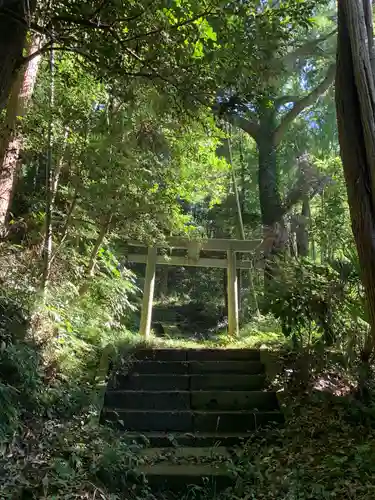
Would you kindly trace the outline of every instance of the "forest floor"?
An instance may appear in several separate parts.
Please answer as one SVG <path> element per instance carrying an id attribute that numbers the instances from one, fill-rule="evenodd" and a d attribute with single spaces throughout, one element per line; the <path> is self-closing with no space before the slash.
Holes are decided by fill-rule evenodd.
<path id="1" fill-rule="evenodd" d="M 269 363 L 276 368 L 271 375 L 273 387 L 277 390 L 286 419 L 285 427 L 260 431 L 239 449 L 229 465 L 237 477 L 235 487 L 225 492 L 216 492 L 213 484 L 202 490 L 196 488 L 186 492 L 185 499 L 260 500 L 321 500 L 325 499 L 348 500 L 373 500 L 375 496 L 375 405 L 364 405 L 352 396 L 355 375 L 330 359 L 317 353 L 310 354 L 308 360 L 309 372 L 303 369 L 306 365 L 306 353 L 295 354 L 282 340 L 278 331 L 272 332 L 266 324 L 255 333 L 251 324 L 236 342 L 223 339 L 220 345 L 268 346 L 267 350 L 278 363 Z M 42 365 L 37 364 L 33 374 L 27 360 L 31 354 L 30 347 L 22 354 L 19 349 L 8 353 L 8 367 L 12 360 L 18 364 L 18 378 L 14 377 L 10 385 L 20 403 L 17 409 L 12 404 L 11 395 L 4 384 L 0 384 L 0 397 L 2 412 L 0 419 L 0 499 L 9 500 L 47 499 L 52 500 L 89 499 L 114 500 L 126 499 L 149 500 L 156 499 L 146 485 L 141 490 L 129 488 L 128 475 L 135 469 L 139 459 L 138 446 L 116 431 L 99 426 L 100 397 L 93 382 L 79 387 L 57 373 L 51 379 Z M 185 343 L 167 338 L 154 341 L 159 345 L 187 347 Z M 211 346 L 210 342 L 199 343 L 194 345 Z M 23 362 L 28 369 L 19 370 Z"/>

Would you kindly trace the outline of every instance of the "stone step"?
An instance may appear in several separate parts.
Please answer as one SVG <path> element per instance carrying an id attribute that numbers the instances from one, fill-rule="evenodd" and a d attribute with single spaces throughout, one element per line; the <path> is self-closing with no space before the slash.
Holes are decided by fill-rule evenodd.
<path id="1" fill-rule="evenodd" d="M 140 455 L 145 461 L 154 463 L 168 460 L 172 463 L 176 463 L 178 461 L 192 461 L 196 460 L 202 462 L 214 460 L 216 461 L 221 460 L 227 460 L 231 459 L 231 453 L 225 446 L 199 447 L 187 447 L 186 446 L 173 448 L 169 447 L 161 447 L 145 448 L 140 451 Z"/>
<path id="2" fill-rule="evenodd" d="M 110 409 L 105 409 L 102 414 L 101 418 L 102 422 L 114 422 L 121 429 L 129 431 L 140 431 L 191 432 L 229 432 L 236 428 L 236 431 L 245 433 L 272 422 L 283 422 L 283 414 L 277 411 L 271 412 L 256 412 L 240 411 L 234 412 L 184 411 L 160 411 L 155 410 L 149 411 Z"/>
<path id="3" fill-rule="evenodd" d="M 189 362 L 190 373 L 193 374 L 214 373 L 223 374 L 260 374 L 264 373 L 264 365 L 259 361 L 249 361 L 247 360 L 243 361 L 239 360 L 231 361 L 224 360 L 220 361 L 193 361 Z"/>
<path id="4" fill-rule="evenodd" d="M 259 374 L 254 375 L 232 374 L 181 375 L 167 374 L 142 374 L 138 375 L 130 373 L 125 375 L 119 374 L 108 383 L 108 389 L 138 390 L 153 391 L 159 390 L 164 391 L 179 390 L 183 391 L 206 390 L 240 390 L 249 391 L 262 389 L 265 385 L 265 374 Z"/>
<path id="5" fill-rule="evenodd" d="M 260 351 L 252 349 L 174 349 L 170 348 L 168 349 L 137 349 L 131 353 L 131 358 L 139 360 L 170 361 L 260 361 Z"/>
<path id="6" fill-rule="evenodd" d="M 131 409 L 146 410 L 158 409 L 159 410 L 187 410 L 191 408 L 190 403 L 190 391 L 178 391 L 174 390 L 170 391 L 148 391 L 132 390 L 128 391 L 122 390 L 108 390 L 105 396 L 104 404 L 105 408 Z"/>
<path id="7" fill-rule="evenodd" d="M 145 360 L 178 362 L 182 362 L 187 360 L 186 350 L 182 349 L 164 348 L 166 349 L 153 349 L 137 349 L 131 352 L 131 358 L 135 360 L 145 361 Z"/>
<path id="8" fill-rule="evenodd" d="M 128 372 L 140 374 L 179 374 L 184 375 L 193 374 L 214 373 L 225 374 L 229 373 L 236 374 L 258 374 L 264 372 L 264 365 L 259 361 L 197 361 L 155 361 L 147 360 L 141 361 L 137 360 L 129 365 Z"/>
<path id="9" fill-rule="evenodd" d="M 186 351 L 187 353 L 187 360 L 190 361 L 260 361 L 260 351 L 253 349 L 191 349 Z"/>
<path id="10" fill-rule="evenodd" d="M 215 465 L 209 464 L 162 464 L 142 465 L 138 466 L 135 472 L 145 477 L 149 486 L 154 492 L 158 490 L 171 491 L 186 491 L 189 486 L 208 486 L 216 491 L 224 489 L 234 484 L 235 477 L 224 464 Z"/>
<path id="11" fill-rule="evenodd" d="M 137 360 L 130 364 L 128 369 L 129 373 L 142 374 L 165 374 L 186 375 L 190 374 L 188 362 L 184 361 L 153 361 L 148 359 L 143 361 Z"/>
<path id="12" fill-rule="evenodd" d="M 137 391 L 111 390 L 106 392 L 104 406 L 108 408 L 150 410 L 156 409 L 161 410 L 186 410 L 190 409 L 197 410 L 265 410 L 273 410 L 278 408 L 278 402 L 275 392 L 255 391 L 158 391 Z"/>
<path id="13" fill-rule="evenodd" d="M 277 397 L 275 392 L 257 391 L 241 391 L 232 390 L 228 391 L 197 391 L 191 392 L 191 408 L 195 410 L 203 409 L 206 410 L 235 410 L 239 411 L 250 410 L 274 410 L 279 408 Z"/>
<path id="14" fill-rule="evenodd" d="M 142 432 L 128 432 L 125 434 L 126 438 L 133 442 L 143 445 L 162 448 L 171 447 L 209 447 L 224 446 L 228 448 L 241 445 L 253 436 L 253 432 L 246 433 L 240 432 L 221 433 L 215 432 L 184 432 L 186 433 L 172 432 L 144 431 Z"/>

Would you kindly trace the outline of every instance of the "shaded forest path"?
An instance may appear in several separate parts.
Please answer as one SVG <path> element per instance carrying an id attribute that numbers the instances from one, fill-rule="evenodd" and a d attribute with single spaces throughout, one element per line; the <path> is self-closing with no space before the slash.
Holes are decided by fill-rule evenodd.
<path id="1" fill-rule="evenodd" d="M 181 490 L 190 485 L 202 485 L 208 480 L 215 480 L 215 486 L 221 488 L 230 485 L 234 479 L 226 463 L 234 447 L 250 436 L 253 431 L 263 425 L 283 421 L 275 392 L 267 390 L 265 371 L 260 359 L 260 351 L 251 349 L 139 349 L 120 363 L 121 368 L 115 369 L 108 384 L 101 419 L 102 423 L 109 422 L 127 432 L 130 437 L 139 442 L 144 441 L 148 446 L 142 450 L 142 463 L 136 471 L 145 476 L 151 487 L 164 490 Z"/>
<path id="2" fill-rule="evenodd" d="M 170 338 L 191 341 L 210 341 L 214 342 L 223 330 L 227 330 L 227 316 L 224 312 L 224 308 L 216 308 L 208 311 L 204 304 L 194 301 L 183 304 L 159 304 L 153 307 L 152 329 L 155 336 L 161 338 Z"/>

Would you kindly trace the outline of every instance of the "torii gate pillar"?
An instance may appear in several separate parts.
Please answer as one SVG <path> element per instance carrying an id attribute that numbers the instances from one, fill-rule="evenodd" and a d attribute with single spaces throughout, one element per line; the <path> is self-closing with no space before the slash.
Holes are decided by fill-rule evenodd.
<path id="1" fill-rule="evenodd" d="M 144 288 L 142 308 L 141 315 L 140 330 L 140 334 L 146 338 L 150 336 L 151 328 L 152 312 L 154 292 L 155 282 L 156 263 L 157 257 L 157 247 L 149 247 L 148 250 Z"/>
<path id="2" fill-rule="evenodd" d="M 236 253 L 232 250 L 227 250 L 227 259 L 228 263 L 227 272 L 227 284 L 228 306 L 228 334 L 234 337 L 238 335 L 239 331 L 239 324 L 238 301 L 238 288 L 236 266 Z"/>

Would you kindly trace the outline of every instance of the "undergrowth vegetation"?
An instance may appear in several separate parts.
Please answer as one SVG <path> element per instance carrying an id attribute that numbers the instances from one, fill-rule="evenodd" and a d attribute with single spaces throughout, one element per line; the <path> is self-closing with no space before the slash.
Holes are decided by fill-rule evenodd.
<path id="1" fill-rule="evenodd" d="M 3 319 L 13 319 L 13 327 L 4 322 L 0 357 L 0 465 L 1 474 L 0 499 L 51 499 L 98 498 L 114 500 L 122 498 L 154 499 L 146 484 L 133 487 L 139 447 L 122 433 L 98 424 L 103 395 L 103 382 L 107 374 L 108 360 L 103 355 L 109 345 L 108 357 L 114 357 L 117 351 L 145 342 L 127 326 L 133 323 L 138 293 L 133 274 L 127 271 L 115 277 L 102 274 L 82 296 L 68 279 L 52 286 L 46 300 L 32 304 L 28 295 L 12 283 L 18 283 L 16 273 L 10 278 L 3 275 Z M 177 347 L 260 347 L 270 381 L 278 393 L 287 420 L 284 428 L 257 432 L 251 440 L 238 449 L 228 465 L 237 476 L 236 486 L 229 492 L 215 492 L 214 484 L 202 490 L 196 488 L 187 493 L 187 498 L 219 498 L 295 500 L 336 498 L 371 499 L 374 493 L 372 468 L 375 408 L 371 402 L 365 405 L 355 398 L 357 365 L 352 356 L 343 356 L 344 324 L 351 325 L 350 308 L 342 308 L 340 322 L 333 318 L 331 329 L 334 335 L 326 342 L 320 316 L 316 314 L 316 304 L 325 305 L 325 318 L 353 296 L 350 282 L 338 287 L 340 274 L 305 265 L 304 269 L 284 266 L 283 278 L 288 284 L 283 293 L 283 308 L 248 321 L 238 339 L 229 339 L 224 329 L 202 340 L 176 336 L 149 339 L 150 345 Z M 298 335 L 296 342 L 285 328 L 284 316 L 289 322 L 296 303 L 306 309 L 294 311 L 295 323 L 289 325 Z M 304 286 L 311 292 L 302 294 L 296 285 L 300 271 L 305 273 Z M 24 269 L 20 268 L 19 273 L 26 280 Z M 334 299 L 334 309 L 328 309 Z"/>
<path id="2" fill-rule="evenodd" d="M 155 498 L 145 482 L 134 475 L 140 459 L 139 446 L 120 432 L 98 424 L 109 362 L 120 353 L 146 343 L 136 332 L 140 293 L 135 274 L 114 261 L 114 267 L 99 258 L 97 276 L 87 282 L 84 292 L 71 280 L 71 272 L 61 272 L 50 284 L 47 295 L 36 300 L 35 270 L 24 265 L 28 255 L 17 256 L 17 249 L 6 248 L 1 262 L 13 256 L 13 275 L 7 274 L 3 265 L 1 302 L 2 311 L 0 366 L 0 465 L 1 474 L 0 499 L 53 499 L 96 498 L 118 500 L 124 497 L 145 500 Z M 307 262 L 284 261 L 262 313 L 248 318 L 238 338 L 228 338 L 225 324 L 201 337 L 177 330 L 148 339 L 148 345 L 174 347 L 260 347 L 270 383 L 277 392 L 287 421 L 283 428 L 256 432 L 251 440 L 243 444 L 226 464 L 237 477 L 235 487 L 227 492 L 216 491 L 214 484 L 208 483 L 205 489 L 194 488 L 185 494 L 188 499 L 253 499 L 298 500 L 336 498 L 371 499 L 374 493 L 372 467 L 375 408 L 371 398 L 365 404 L 357 399 L 359 356 L 367 325 L 362 302 L 363 293 L 355 263 L 347 258 L 324 265 Z M 212 315 L 219 315 L 222 306 L 213 300 L 204 307 L 189 300 L 185 294 L 172 300 L 161 300 L 156 307 L 192 317 L 191 329 L 196 318 L 209 322 Z M 354 328 L 356 332 L 355 343 L 351 340 Z"/>
<path id="3" fill-rule="evenodd" d="M 333 354 L 314 352 L 312 365 L 306 379 L 304 351 L 294 352 L 288 344 L 275 344 L 275 334 L 269 334 L 270 346 L 264 353 L 264 360 L 271 383 L 278 392 L 281 405 L 286 417 L 286 426 L 276 429 L 260 430 L 240 447 L 227 465 L 237 477 L 234 488 L 225 492 L 216 492 L 214 483 L 202 489 L 195 488 L 186 493 L 186 499 L 249 499 L 300 500 L 333 498 L 339 500 L 348 498 L 370 500 L 374 494 L 374 445 L 375 403 L 363 403 L 355 397 L 356 373 Z M 134 482 L 134 471 L 139 461 L 139 447 L 120 432 L 98 424 L 103 388 L 94 382 L 95 369 L 75 369 L 70 373 L 55 366 L 53 372 L 42 358 L 40 346 L 27 342 L 5 348 L 1 355 L 0 368 L 1 379 L 0 460 L 1 478 L 0 499 L 48 499 L 101 498 L 107 500 L 115 500 L 123 498 L 154 499 L 152 492 L 138 481 Z M 266 348 L 267 335 L 262 333 L 259 339 Z"/>
<path id="4" fill-rule="evenodd" d="M 273 430 L 256 435 L 244 446 L 239 455 L 236 469 L 239 475 L 239 493 L 231 498 L 267 499 L 278 500 L 294 499 L 313 500 L 334 499 L 341 500 L 348 499 L 370 500 L 374 495 L 374 471 L 373 462 L 375 454 L 374 437 L 374 407 L 370 411 L 352 398 L 317 393 L 306 398 L 300 397 L 287 402 L 286 412 L 287 424 L 284 429 Z"/>
<path id="5" fill-rule="evenodd" d="M 40 296 L 35 283 L 35 268 L 25 266 L 26 255 L 17 256 L 17 249 L 5 248 L 2 263 L 13 254 L 13 275 L 3 272 L 0 305 L 2 311 L 0 366 L 0 464 L 1 477 L 0 498 L 29 500 L 40 498 L 59 500 L 82 498 L 110 500 L 131 499 L 153 500 L 155 496 L 142 478 L 136 478 L 135 471 L 141 459 L 140 447 L 123 433 L 98 424 L 109 362 L 119 354 L 145 342 L 136 332 L 140 295 L 136 274 L 115 262 L 114 268 L 98 259 L 98 275 L 86 282 L 84 294 L 71 278 L 71 272 L 60 272 L 51 282 L 46 297 Z M 186 492 L 186 499 L 272 499 L 276 500 L 341 499 L 348 498 L 370 500 L 374 495 L 373 474 L 375 403 L 372 399 L 372 375 L 368 380 L 370 396 L 366 403 L 357 398 L 361 349 L 368 329 L 363 302 L 363 292 L 354 259 L 344 258 L 320 266 L 308 261 L 284 261 L 272 293 L 260 301 L 262 312 L 247 318 L 238 338 L 229 338 L 224 324 L 199 336 L 176 329 L 164 334 L 151 336 L 146 345 L 174 347 L 251 347 L 260 349 L 270 383 L 277 392 L 287 420 L 283 428 L 257 431 L 249 442 L 245 442 L 225 465 L 236 475 L 236 485 L 227 492 L 216 491 L 215 484 L 207 483 L 206 489 L 194 488 Z M 155 307 L 193 317 L 189 327 L 194 326 L 194 319 L 209 321 L 212 315 L 219 315 L 223 305 L 214 298 L 204 306 L 192 301 L 185 294 L 172 300 L 161 299 Z M 165 492 L 165 498 L 173 498 L 172 493 Z"/>

